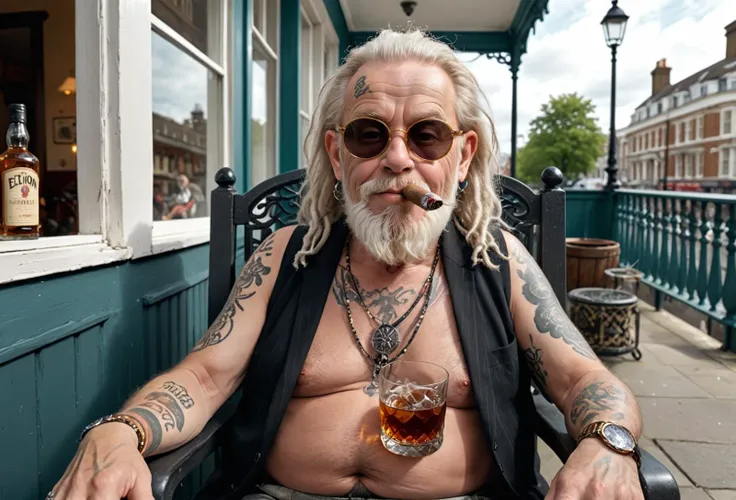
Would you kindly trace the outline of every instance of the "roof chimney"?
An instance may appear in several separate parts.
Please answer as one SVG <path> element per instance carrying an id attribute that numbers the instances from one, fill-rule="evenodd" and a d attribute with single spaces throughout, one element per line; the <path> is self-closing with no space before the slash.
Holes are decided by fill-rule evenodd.
<path id="1" fill-rule="evenodd" d="M 725 27 L 726 33 L 727 44 L 726 45 L 726 58 L 736 58 L 736 21 L 732 22 L 732 23 Z"/>
<path id="2" fill-rule="evenodd" d="M 666 88 L 670 86 L 670 76 L 671 68 L 667 67 L 666 60 L 664 58 L 657 61 L 655 68 L 651 73 L 652 77 L 652 95 L 654 95 Z"/>

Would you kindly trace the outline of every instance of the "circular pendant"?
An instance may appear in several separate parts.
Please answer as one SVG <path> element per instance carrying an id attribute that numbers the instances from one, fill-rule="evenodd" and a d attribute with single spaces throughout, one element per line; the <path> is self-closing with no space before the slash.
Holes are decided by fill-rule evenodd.
<path id="1" fill-rule="evenodd" d="M 376 352 L 383 355 L 387 355 L 394 351 L 399 346 L 399 333 L 393 326 L 385 324 L 381 324 L 374 332 L 371 339 L 371 345 Z"/>

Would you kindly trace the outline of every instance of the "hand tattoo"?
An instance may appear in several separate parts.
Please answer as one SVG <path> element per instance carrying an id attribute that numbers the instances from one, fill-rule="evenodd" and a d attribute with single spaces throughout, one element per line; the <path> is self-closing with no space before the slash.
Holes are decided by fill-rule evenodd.
<path id="1" fill-rule="evenodd" d="M 576 425 L 579 423 L 583 427 L 596 419 L 603 412 L 612 411 L 626 402 L 626 393 L 621 389 L 614 386 L 604 386 L 603 382 L 598 381 L 590 384 L 584 388 L 576 398 L 573 403 L 570 415 L 571 422 Z M 616 413 L 614 417 L 623 416 L 619 413 Z"/>
<path id="2" fill-rule="evenodd" d="M 210 346 L 216 345 L 222 342 L 232 333 L 234 326 L 234 316 L 237 309 L 244 311 L 242 303 L 256 294 L 254 287 L 260 287 L 263 283 L 263 276 L 270 274 L 272 268 L 262 263 L 261 253 L 268 257 L 272 255 L 274 233 L 272 233 L 260 245 L 243 268 L 222 311 L 198 343 L 193 347 L 192 351 L 198 351 Z"/>
<path id="3" fill-rule="evenodd" d="M 596 361 L 597 357 L 583 337 L 572 323 L 558 301 L 546 277 L 536 263 L 514 244 L 511 248 L 511 254 L 520 265 L 525 265 L 524 269 L 518 269 L 517 274 L 524 282 L 522 293 L 529 302 L 537 306 L 535 311 L 534 322 L 540 333 L 548 333 L 555 339 L 561 338 L 577 352 L 587 358 Z"/>
<path id="4" fill-rule="evenodd" d="M 547 372 L 544 368 L 542 360 L 543 351 L 535 346 L 533 340 L 533 335 L 530 335 L 530 341 L 531 347 L 527 348 L 524 352 L 528 365 L 531 369 L 536 379 L 542 387 L 546 385 Z"/>
<path id="5" fill-rule="evenodd" d="M 366 82 L 366 76 L 364 75 L 359 77 L 355 84 L 354 89 L 354 98 L 359 98 L 367 92 L 371 92 L 369 87 Z"/>

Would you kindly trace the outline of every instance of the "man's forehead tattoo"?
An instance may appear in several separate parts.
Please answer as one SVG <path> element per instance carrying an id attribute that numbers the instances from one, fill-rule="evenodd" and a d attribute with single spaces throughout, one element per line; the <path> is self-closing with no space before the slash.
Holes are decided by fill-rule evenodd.
<path id="1" fill-rule="evenodd" d="M 358 98 L 365 94 L 366 92 L 370 92 L 370 88 L 366 82 L 366 76 L 362 75 L 356 82 L 354 88 L 354 98 Z"/>

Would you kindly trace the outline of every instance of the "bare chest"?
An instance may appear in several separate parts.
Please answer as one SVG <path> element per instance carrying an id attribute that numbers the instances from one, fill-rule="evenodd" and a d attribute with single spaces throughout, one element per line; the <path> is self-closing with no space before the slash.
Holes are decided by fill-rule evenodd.
<path id="1" fill-rule="evenodd" d="M 340 279 L 335 280 L 312 344 L 300 374 L 294 396 L 302 398 L 317 397 L 349 390 L 362 389 L 370 380 L 374 363 L 364 355 L 376 356 L 376 352 L 371 346 L 372 335 L 381 323 L 393 324 L 405 317 L 396 328 L 399 333 L 399 346 L 388 356 L 393 359 L 403 348 L 407 349 L 400 359 L 433 362 L 445 368 L 449 374 L 447 404 L 455 408 L 472 408 L 476 405 L 457 330 L 450 296 L 442 273 L 440 269 L 423 319 L 415 332 L 424 301 L 424 297 L 410 311 L 419 291 L 411 287 L 396 286 L 377 289 L 361 290 L 364 308 L 348 285 L 344 286 Z M 347 299 L 351 299 L 349 305 L 353 328 L 349 320 Z M 371 312 L 373 317 L 367 314 L 366 308 Z"/>

